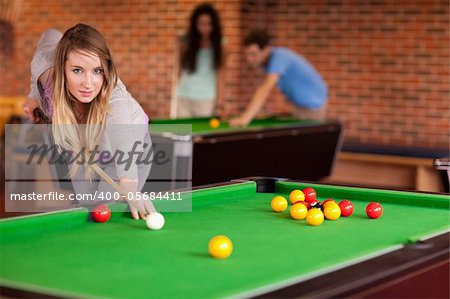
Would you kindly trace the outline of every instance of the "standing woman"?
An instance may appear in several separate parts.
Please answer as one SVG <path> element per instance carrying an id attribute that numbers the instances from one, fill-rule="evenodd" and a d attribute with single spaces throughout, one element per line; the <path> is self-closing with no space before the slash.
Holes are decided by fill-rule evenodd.
<path id="1" fill-rule="evenodd" d="M 179 67 L 177 71 L 179 78 L 177 89 L 176 116 L 180 118 L 189 117 L 207 117 L 212 116 L 216 105 L 222 103 L 223 97 L 223 70 L 224 52 L 222 44 L 222 31 L 218 12 L 209 4 L 201 4 L 195 8 L 191 16 L 190 21 L 189 29 L 182 42 L 181 46 Z"/>
<path id="2" fill-rule="evenodd" d="M 100 146 L 100 152 L 118 153 L 130 153 L 134 147 L 146 157 L 150 151 L 151 143 L 148 131 L 148 118 L 139 104 L 128 92 L 118 78 L 113 59 L 103 36 L 93 27 L 83 24 L 78 24 L 66 31 L 56 47 L 52 79 L 52 130 L 55 143 L 61 148 L 78 155 L 76 163 L 69 164 L 69 171 L 76 193 L 103 194 L 116 192 L 117 188 L 113 188 L 114 184 L 126 192 L 140 192 L 150 171 L 150 163 L 144 163 L 136 157 L 128 157 L 132 163 L 120 163 L 117 158 L 112 157 L 100 159 L 98 163 L 87 162 L 86 153 L 97 152 L 96 146 Z M 155 211 L 153 205 L 147 201 L 132 201 L 128 200 L 134 219 L 145 218 L 147 213 Z"/>

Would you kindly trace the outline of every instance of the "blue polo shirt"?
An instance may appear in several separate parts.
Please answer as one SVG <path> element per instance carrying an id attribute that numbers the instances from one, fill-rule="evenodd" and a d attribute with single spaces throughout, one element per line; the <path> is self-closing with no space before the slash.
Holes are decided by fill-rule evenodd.
<path id="1" fill-rule="evenodd" d="M 328 91 L 327 85 L 321 76 L 314 67 L 302 56 L 286 48 L 280 47 L 273 47 L 265 71 L 269 74 L 278 74 L 280 77 L 277 85 L 281 92 L 292 102 L 297 106 L 309 109 L 318 109 L 326 102 Z"/>

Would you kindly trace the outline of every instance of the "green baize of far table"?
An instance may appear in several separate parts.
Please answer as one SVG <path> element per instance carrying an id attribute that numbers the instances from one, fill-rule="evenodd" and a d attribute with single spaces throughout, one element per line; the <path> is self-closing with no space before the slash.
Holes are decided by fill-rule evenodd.
<path id="1" fill-rule="evenodd" d="M 310 120 L 301 120 L 290 118 L 282 118 L 268 117 L 270 118 L 257 119 L 253 120 L 248 126 L 241 128 L 231 127 L 228 122 L 229 121 L 221 120 L 218 128 L 211 128 L 209 124 L 210 118 L 196 118 L 174 119 L 157 119 L 152 121 L 150 126 L 151 132 L 158 132 L 166 130 L 175 132 L 172 133 L 183 133 L 183 125 L 192 126 L 192 134 L 222 133 L 246 130 L 252 130 L 272 128 L 295 125 L 313 125 L 321 123 L 320 121 Z M 179 125 L 178 130 L 176 125 Z"/>
<path id="2" fill-rule="evenodd" d="M 319 227 L 308 226 L 305 220 L 292 220 L 287 209 L 284 213 L 273 213 L 270 208 L 270 199 L 277 194 L 287 196 L 291 190 L 308 186 L 301 183 L 277 182 L 276 193 L 257 193 L 254 181 L 199 190 L 192 192 L 193 212 L 165 213 L 166 225 L 161 231 L 148 231 L 144 222 L 132 220 L 123 203 L 110 205 L 114 211 L 109 222 L 101 224 L 87 221 L 88 210 L 58 212 L 0 221 L 1 255 L 0 279 L 3 286 L 11 287 L 61 296 L 125 298 L 210 298 L 252 295 L 303 280 L 400 247 L 406 243 L 416 241 L 420 238 L 449 230 L 449 202 L 447 196 L 322 185 L 308 185 L 315 188 L 321 200 L 330 197 L 339 200 L 345 198 L 354 201 L 355 211 L 351 217 L 325 222 Z M 227 260 L 217 260 L 208 255 L 208 242 L 212 237 L 221 234 L 226 235 L 233 241 L 234 252 Z M 378 201 L 383 205 L 384 213 L 380 219 L 370 221 L 365 214 L 365 207 L 369 201 Z"/>

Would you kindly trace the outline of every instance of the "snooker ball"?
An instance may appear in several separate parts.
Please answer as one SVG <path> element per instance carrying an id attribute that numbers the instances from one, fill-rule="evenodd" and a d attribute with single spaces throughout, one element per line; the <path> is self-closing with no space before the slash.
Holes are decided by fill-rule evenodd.
<path id="1" fill-rule="evenodd" d="M 354 211 L 354 206 L 352 202 L 348 200 L 341 200 L 343 201 L 339 202 L 339 206 L 341 210 L 341 216 L 343 217 L 347 217 L 351 215 Z"/>
<path id="2" fill-rule="evenodd" d="M 368 217 L 372 219 L 376 219 L 382 216 L 383 212 L 382 206 L 379 203 L 375 202 L 370 202 L 366 207 L 366 213 Z"/>
<path id="3" fill-rule="evenodd" d="M 290 193 L 289 198 L 290 202 L 293 204 L 299 201 L 304 201 L 305 199 L 305 197 L 304 193 L 300 190 L 294 190 Z"/>
<path id="4" fill-rule="evenodd" d="M 330 203 L 326 205 L 324 209 L 324 215 L 326 219 L 331 220 L 337 220 L 341 215 L 341 210 L 338 204 L 334 203 Z"/>
<path id="5" fill-rule="evenodd" d="M 162 214 L 155 212 L 148 214 L 146 218 L 146 223 L 147 227 L 151 230 L 159 230 L 164 227 L 165 221 L 164 217 Z"/>
<path id="6" fill-rule="evenodd" d="M 288 205 L 288 203 L 286 199 L 282 196 L 276 196 L 272 199 L 271 203 L 271 207 L 273 211 L 277 212 L 281 212 L 285 211 Z"/>
<path id="7" fill-rule="evenodd" d="M 209 252 L 212 257 L 219 259 L 224 259 L 230 256 L 233 250 L 233 245 L 231 240 L 226 236 L 222 235 L 219 235 L 212 238 L 209 243 Z"/>
<path id="8" fill-rule="evenodd" d="M 322 212 L 324 209 L 324 205 L 319 201 L 317 200 L 313 200 L 315 201 L 310 202 L 310 209 L 315 208 L 320 209 Z"/>
<path id="9" fill-rule="evenodd" d="M 306 218 L 307 223 L 312 226 L 318 226 L 322 224 L 324 220 L 324 215 L 320 209 L 315 208 L 311 208 L 308 212 Z"/>
<path id="10" fill-rule="evenodd" d="M 106 222 L 110 219 L 111 213 L 110 209 L 105 205 L 99 205 L 94 208 L 92 212 L 93 218 L 96 222 L 98 222 L 102 223 Z"/>
<path id="11" fill-rule="evenodd" d="M 303 192 L 305 196 L 305 201 L 310 202 L 314 200 L 316 200 L 317 194 L 316 196 L 316 191 L 312 188 L 308 187 L 304 189 L 303 188 Z"/>
<path id="12" fill-rule="evenodd" d="M 216 118 L 211 118 L 209 122 L 209 126 L 214 129 L 219 127 L 220 125 L 220 121 Z"/>
<path id="13" fill-rule="evenodd" d="M 330 198 L 326 199 L 323 203 L 324 208 L 328 203 L 336 203 L 337 204 L 333 199 Z"/>
<path id="14" fill-rule="evenodd" d="M 298 202 L 295 204 L 300 203 L 302 204 L 305 205 L 308 210 L 310 209 L 310 203 L 305 201 L 301 201 L 303 202 Z"/>
<path id="15" fill-rule="evenodd" d="M 308 212 L 308 210 L 306 206 L 301 202 L 297 202 L 297 203 L 291 206 L 290 210 L 290 214 L 292 218 L 297 220 L 301 220 L 305 219 Z"/>

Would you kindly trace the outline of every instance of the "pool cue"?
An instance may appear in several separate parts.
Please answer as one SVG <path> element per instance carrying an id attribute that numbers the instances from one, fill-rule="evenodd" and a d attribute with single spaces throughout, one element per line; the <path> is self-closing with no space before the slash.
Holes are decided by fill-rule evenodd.
<path id="1" fill-rule="evenodd" d="M 127 192 L 116 182 L 105 172 L 96 164 L 91 164 L 93 165 L 89 165 L 92 169 L 112 187 L 122 196 L 127 196 Z"/>
<path id="2" fill-rule="evenodd" d="M 96 164 L 93 164 L 89 166 L 98 174 L 120 194 L 121 196 L 126 198 L 127 199 L 128 192 L 124 192 L 126 191 L 118 184 L 106 173 Z M 151 211 L 148 211 L 149 214 L 157 212 L 153 205 L 151 203 L 152 209 Z M 142 212 L 137 211 L 140 213 Z"/>

